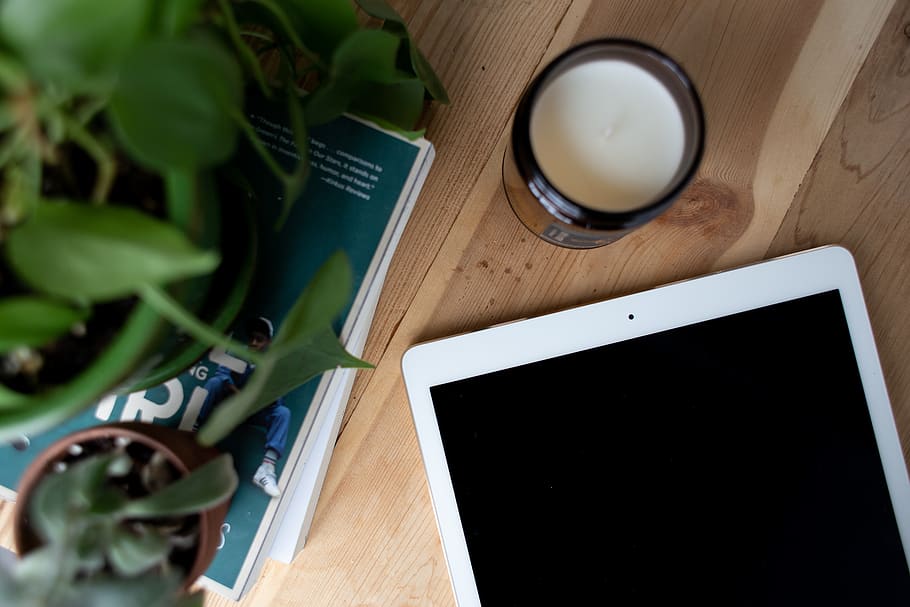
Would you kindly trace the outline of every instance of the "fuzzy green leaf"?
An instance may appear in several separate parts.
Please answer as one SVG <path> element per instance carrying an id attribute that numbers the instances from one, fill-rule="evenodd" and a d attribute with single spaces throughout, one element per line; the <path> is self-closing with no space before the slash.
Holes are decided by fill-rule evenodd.
<path id="1" fill-rule="evenodd" d="M 181 33 L 196 20 L 204 0 L 155 0 L 153 8 L 153 22 L 157 30 L 166 35 L 174 36 Z"/>
<path id="2" fill-rule="evenodd" d="M 1 384 L 0 385 L 0 410 L 7 409 L 14 409 L 23 405 L 27 402 L 28 398 L 27 396 L 17 391 L 12 390 Z"/>
<path id="3" fill-rule="evenodd" d="M 242 83 L 240 71 L 236 63 L 220 43 L 208 38 L 198 37 L 182 39 L 163 39 L 147 42 L 126 60 L 122 75 L 111 99 L 110 113 L 115 129 L 126 148 L 148 167 L 162 171 L 178 168 L 191 169 L 212 166 L 229 158 L 236 144 L 237 128 L 231 113 L 242 107 Z"/>
<path id="4" fill-rule="evenodd" d="M 77 323 L 85 320 L 89 314 L 89 308 L 77 308 L 49 299 L 30 296 L 8 297 L 0 301 L 0 352 L 4 352 L 20 346 L 41 346 L 66 333 Z"/>
<path id="5" fill-rule="evenodd" d="M 397 69 L 396 58 L 402 39 L 386 31 L 366 29 L 357 31 L 347 37 L 338 47 L 333 55 L 332 70 L 332 78 L 356 81 L 387 83 L 398 82 L 409 77 Z"/>
<path id="6" fill-rule="evenodd" d="M 218 254 L 199 250 L 175 227 L 132 209 L 113 206 L 92 206 L 70 202 L 44 202 L 28 221 L 10 233 L 7 244 L 8 261 L 20 278 L 40 292 L 78 300 L 107 300 L 129 295 L 147 284 L 165 284 L 175 280 L 211 272 L 218 264 Z"/>
<path id="7" fill-rule="evenodd" d="M 206 444 L 215 444 L 229 434 L 231 430 L 251 415 L 324 371 L 338 367 L 370 367 L 367 363 L 349 354 L 343 347 L 330 327 L 330 323 L 342 310 L 350 295 L 352 279 L 350 265 L 343 252 L 337 252 L 326 261 L 300 295 L 290 310 L 269 351 L 263 353 L 255 371 L 242 391 L 221 403 L 200 433 L 200 441 Z"/>
<path id="8" fill-rule="evenodd" d="M 46 475 L 36 487 L 29 503 L 30 522 L 37 534 L 46 541 L 51 541 L 62 536 L 66 528 L 74 524 L 73 520 L 80 519 L 84 521 L 106 479 L 107 469 L 113 458 L 109 456 L 98 456 L 79 461 L 62 472 Z"/>
<path id="9" fill-rule="evenodd" d="M 135 535 L 122 526 L 117 526 L 114 530 L 107 552 L 108 561 L 117 574 L 125 576 L 135 576 L 150 568 L 166 559 L 171 550 L 170 544 L 167 538 L 153 533 Z"/>
<path id="10" fill-rule="evenodd" d="M 449 104 L 449 97 L 441 81 L 430 64 L 411 37 L 404 21 L 398 13 L 383 0 L 356 0 L 357 4 L 369 15 L 384 20 L 383 29 L 391 32 L 403 38 L 408 47 L 411 64 L 415 74 L 423 81 L 427 91 L 433 98 L 442 103 Z"/>
<path id="11" fill-rule="evenodd" d="M 417 75 L 423 82 L 427 91 L 433 98 L 441 103 L 446 104 L 450 102 L 447 91 L 432 66 L 420 50 L 414 41 L 409 36 L 408 43 L 412 65 Z"/>
<path id="12" fill-rule="evenodd" d="M 401 129 L 412 129 L 419 119 L 422 113 L 424 105 L 424 83 L 415 78 L 397 83 L 389 84 L 370 84 L 366 88 L 351 105 L 351 111 L 370 119 L 378 119 L 392 124 Z"/>
<path id="13" fill-rule="evenodd" d="M 60 603 L 55 603 L 54 607 L 72 607 L 76 606 L 111 607 L 201 607 L 201 592 L 186 597 L 181 591 L 181 579 L 175 571 L 165 574 L 153 571 L 137 577 L 122 578 L 111 575 L 101 575 L 78 581 L 61 593 L 63 597 Z"/>
<path id="14" fill-rule="evenodd" d="M 396 68 L 396 58 L 401 41 L 397 36 L 381 30 L 359 30 L 346 38 L 336 50 L 333 56 L 331 73 L 326 81 L 304 100 L 307 125 L 312 126 L 326 123 L 346 112 L 354 100 L 362 95 L 369 83 L 379 83 L 386 84 L 397 83 L 408 79 L 408 75 Z"/>
<path id="15" fill-rule="evenodd" d="M 222 402 L 214 411 L 199 433 L 199 440 L 202 444 L 213 445 L 226 437 L 236 427 L 251 415 L 325 371 L 339 367 L 350 367 L 369 368 L 369 364 L 351 355 L 344 349 L 331 329 L 327 327 L 296 343 L 293 349 L 275 350 L 266 354 L 265 360 L 258 365 L 243 390 Z"/>
<path id="16" fill-rule="evenodd" d="M 278 4 L 283 8 L 300 37 L 310 48 L 324 57 L 328 57 L 347 36 L 357 30 L 358 26 L 353 6 L 348 0 L 278 0 Z"/>
<path id="17" fill-rule="evenodd" d="M 225 453 L 201 466 L 195 470 L 159 491 L 146 497 L 130 502 L 120 510 L 120 516 L 128 518 L 155 518 L 161 516 L 173 516 L 198 512 L 215 506 L 230 498 L 237 486 L 238 482 L 231 455 Z"/>
<path id="18" fill-rule="evenodd" d="M 49 588 L 49 571 L 53 571 L 58 579 L 68 581 L 76 575 L 78 562 L 74 555 L 66 552 L 61 544 L 43 545 L 31 551 L 15 562 L 9 569 L 0 562 L 0 594 L 4 605 L 29 606 L 45 605 Z"/>
<path id="19" fill-rule="evenodd" d="M 23 157 L 6 165 L 0 186 L 0 225 L 16 225 L 25 219 L 34 209 L 40 197 L 41 179 L 41 160 L 36 153 L 29 153 Z M 0 159 L 0 164 L 4 164 Z"/>
<path id="20" fill-rule="evenodd" d="M 6 0 L 0 9 L 0 33 L 5 41 L 19 53 L 38 77 L 64 87 L 71 92 L 102 91 L 109 90 L 115 79 L 122 59 L 142 38 L 148 21 L 150 0 L 39 0 Z"/>
<path id="21" fill-rule="evenodd" d="M 346 112 L 357 94 L 358 90 L 358 83 L 342 79 L 340 80 L 330 80 L 321 86 L 303 100 L 307 126 L 312 127 L 327 123 Z"/>

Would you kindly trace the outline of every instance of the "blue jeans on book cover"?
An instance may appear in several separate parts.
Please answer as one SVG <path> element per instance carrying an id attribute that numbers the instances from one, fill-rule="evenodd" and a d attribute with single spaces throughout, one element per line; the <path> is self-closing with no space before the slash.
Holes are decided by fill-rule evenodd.
<path id="1" fill-rule="evenodd" d="M 290 412 L 288 408 L 283 402 L 283 398 L 279 398 L 265 408 L 248 417 L 243 423 L 264 427 L 266 431 L 266 439 L 265 450 L 272 449 L 281 457 L 285 448 L 290 422 Z M 197 423 L 201 425 L 209 416 L 216 406 L 232 393 L 227 387 L 234 383 L 229 375 L 217 373 L 204 384 L 207 395 L 202 405 Z"/>

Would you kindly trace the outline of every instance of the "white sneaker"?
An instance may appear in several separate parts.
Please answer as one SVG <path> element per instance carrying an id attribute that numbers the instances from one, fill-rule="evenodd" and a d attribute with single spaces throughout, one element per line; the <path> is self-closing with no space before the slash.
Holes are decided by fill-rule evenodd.
<path id="1" fill-rule="evenodd" d="M 277 484 L 277 479 L 273 472 L 263 465 L 260 465 L 253 477 L 252 482 L 267 494 L 272 497 L 277 497 L 281 494 Z"/>

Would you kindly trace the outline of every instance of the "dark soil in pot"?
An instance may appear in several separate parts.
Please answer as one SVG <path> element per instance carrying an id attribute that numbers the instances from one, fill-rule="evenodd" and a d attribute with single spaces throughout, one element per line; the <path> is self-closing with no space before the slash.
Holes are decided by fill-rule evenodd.
<path id="1" fill-rule="evenodd" d="M 170 287 L 171 294 L 204 321 L 219 330 L 226 330 L 236 319 L 250 283 L 255 255 L 255 233 L 246 193 L 239 188 L 222 184 L 216 192 L 210 180 L 200 177 L 200 185 L 186 231 L 203 248 L 222 248 L 222 263 L 214 274 L 183 281 Z M 94 305 L 91 316 L 71 332 L 42 347 L 0 354 L 0 384 L 23 394 L 34 395 L 75 380 L 109 346 L 128 321 L 138 302 L 134 296 Z M 208 349 L 171 325 L 151 328 L 144 361 L 126 377 L 112 377 L 105 389 L 128 392 L 150 387 L 172 378 L 196 362 Z M 117 175 L 107 204 L 129 206 L 161 219 L 168 217 L 164 188 L 161 179 L 144 171 L 124 158 L 119 158 Z M 95 177 L 93 163 L 77 148 L 67 160 L 45 170 L 42 181 L 44 197 L 87 200 Z M 30 290 L 20 283 L 0 255 L 0 297 L 28 294 Z"/>
<path id="2" fill-rule="evenodd" d="M 126 321 L 136 304 L 135 296 L 94 305 L 92 314 L 87 321 L 73 331 L 40 348 L 0 355 L 0 383 L 16 391 L 26 394 L 33 394 L 44 388 L 65 384 L 81 373 L 108 345 Z M 69 145 L 56 165 L 44 165 L 42 175 L 42 196 L 49 199 L 89 200 L 95 177 L 95 165 L 81 149 Z M 112 185 L 108 204 L 131 207 L 159 218 L 166 217 L 163 186 L 160 178 L 148 173 L 133 165 L 125 158 L 118 158 L 118 174 Z M 0 297 L 29 294 L 30 290 L 19 281 L 0 255 Z"/>

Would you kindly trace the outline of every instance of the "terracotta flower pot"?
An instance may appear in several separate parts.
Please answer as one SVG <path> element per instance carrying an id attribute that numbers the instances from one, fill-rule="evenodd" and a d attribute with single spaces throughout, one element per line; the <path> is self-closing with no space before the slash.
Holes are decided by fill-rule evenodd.
<path id="1" fill-rule="evenodd" d="M 51 471 L 54 463 L 65 458 L 71 445 L 87 443 L 94 440 L 124 437 L 161 453 L 183 476 L 221 454 L 217 449 L 201 446 L 196 442 L 194 434 L 163 426 L 136 422 L 117 422 L 80 430 L 62 438 L 37 455 L 25 471 L 20 481 L 14 515 L 14 538 L 18 553 L 24 554 L 40 546 L 43 542 L 33 531 L 29 523 L 28 507 L 31 495 L 42 478 Z M 184 580 L 184 588 L 188 587 L 204 573 L 213 560 L 220 541 L 220 531 L 229 507 L 230 499 L 217 506 L 199 513 L 199 535 L 192 566 L 187 569 Z"/>

